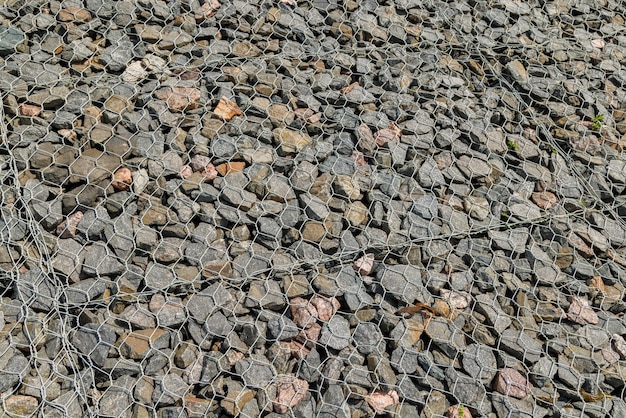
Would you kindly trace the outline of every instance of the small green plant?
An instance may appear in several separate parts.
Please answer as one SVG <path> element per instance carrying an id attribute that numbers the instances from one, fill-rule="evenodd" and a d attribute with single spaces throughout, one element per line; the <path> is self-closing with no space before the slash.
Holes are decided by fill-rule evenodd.
<path id="1" fill-rule="evenodd" d="M 586 207 L 587 206 L 587 202 L 583 197 L 582 199 L 581 197 L 580 202 L 581 205 Z"/>
<path id="2" fill-rule="evenodd" d="M 519 148 L 519 143 L 518 145 L 517 141 L 509 140 L 507 141 L 507 145 L 509 149 L 509 150 L 513 151 L 517 151 Z"/>
<path id="3" fill-rule="evenodd" d="M 458 408 L 458 412 L 459 418 L 465 418 L 465 413 L 464 409 L 465 409 L 463 405 L 461 403 Z"/>
<path id="4" fill-rule="evenodd" d="M 553 147 L 551 151 L 553 154 L 557 154 L 558 151 L 554 148 Z"/>
<path id="5" fill-rule="evenodd" d="M 592 120 L 592 129 L 596 131 L 599 131 L 604 125 L 604 115 L 602 114 L 597 114 Z"/>

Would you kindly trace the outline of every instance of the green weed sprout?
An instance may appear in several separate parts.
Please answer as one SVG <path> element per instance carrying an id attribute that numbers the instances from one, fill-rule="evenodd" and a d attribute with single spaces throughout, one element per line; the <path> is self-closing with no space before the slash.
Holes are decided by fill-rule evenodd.
<path id="1" fill-rule="evenodd" d="M 596 131 L 600 130 L 604 125 L 604 115 L 602 114 L 597 114 L 592 120 L 592 129 Z"/>

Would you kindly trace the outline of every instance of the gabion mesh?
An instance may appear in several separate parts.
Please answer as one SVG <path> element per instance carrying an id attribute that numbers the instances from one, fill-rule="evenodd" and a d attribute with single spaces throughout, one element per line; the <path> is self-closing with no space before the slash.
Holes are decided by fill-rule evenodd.
<path id="1" fill-rule="evenodd" d="M 626 186 L 625 8 L 616 0 L 415 0 L 381 1 L 291 0 L 248 2 L 239 0 L 5 1 L 0 1 L 1 192 L 0 249 L 0 394 L 3 416 L 100 417 L 372 417 L 625 417 L 626 326 L 623 321 L 626 248 L 624 193 Z"/>

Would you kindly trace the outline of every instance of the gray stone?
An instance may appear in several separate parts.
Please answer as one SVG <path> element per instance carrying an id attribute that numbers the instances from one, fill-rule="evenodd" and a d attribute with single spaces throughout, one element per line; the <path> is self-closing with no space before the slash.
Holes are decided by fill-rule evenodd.
<path id="1" fill-rule="evenodd" d="M 429 189 L 433 187 L 437 187 L 445 184 L 445 179 L 438 167 L 437 164 L 432 157 L 428 157 L 422 164 L 418 170 L 418 174 L 419 184 L 423 187 Z"/>
<path id="2" fill-rule="evenodd" d="M 107 325 L 87 324 L 75 330 L 71 338 L 72 345 L 78 349 L 82 354 L 86 356 L 97 365 L 102 367 L 108 354 L 109 348 L 112 347 L 116 340 L 115 332 Z"/>
<path id="3" fill-rule="evenodd" d="M 157 418 L 187 418 L 188 416 L 185 408 L 181 407 L 177 407 L 167 407 L 159 408 Z M 245 409 L 244 405 L 244 407 L 243 413 Z M 248 403 L 247 405 L 251 402 Z"/>
<path id="4" fill-rule="evenodd" d="M 322 328 L 322 329 L 319 341 L 321 344 L 326 345 L 336 350 L 341 350 L 347 347 L 350 343 L 350 326 L 348 320 L 339 315 L 334 315 Z"/>
<path id="5" fill-rule="evenodd" d="M 492 171 L 490 164 L 486 161 L 478 158 L 464 155 L 457 160 L 456 165 L 467 178 L 471 180 L 483 177 L 489 176 Z"/>
<path id="6" fill-rule="evenodd" d="M 298 241 L 291 245 L 290 249 L 292 250 L 298 260 L 305 262 L 309 264 L 318 264 L 322 258 L 322 254 L 318 246 L 310 244 L 306 242 Z"/>
<path id="7" fill-rule="evenodd" d="M 245 306 L 251 308 L 256 307 L 260 307 L 264 309 L 279 310 L 285 307 L 287 301 L 285 298 L 278 282 L 271 280 L 266 280 L 262 281 L 254 280 L 250 285 L 245 303 Z"/>
<path id="8" fill-rule="evenodd" d="M 111 219 L 106 209 L 101 206 L 99 206 L 91 210 L 86 211 L 78 224 L 77 229 L 79 231 L 91 240 L 98 240 L 104 229 Z"/>
<path id="9" fill-rule="evenodd" d="M 19 98 L 24 99 L 28 94 L 29 88 L 27 84 L 24 80 L 4 71 L 0 71 L 0 88 L 4 91 L 9 92 Z"/>
<path id="10" fill-rule="evenodd" d="M 411 305 L 416 301 L 428 304 L 433 302 L 432 294 L 422 285 L 421 276 L 422 269 L 411 265 L 396 265 L 394 266 L 386 266 L 378 271 L 376 278 L 380 281 L 381 286 L 399 300 Z"/>
<path id="11" fill-rule="evenodd" d="M 148 227 L 140 226 L 135 230 L 134 237 L 134 243 L 138 249 L 143 250 L 147 252 L 151 252 L 154 247 L 158 242 L 158 235 L 156 231 Z"/>
<path id="12" fill-rule="evenodd" d="M 399 373 L 410 374 L 414 374 L 418 367 L 418 355 L 416 351 L 411 349 L 400 346 L 393 351 L 390 359 L 392 367 Z"/>
<path id="13" fill-rule="evenodd" d="M 597 226 L 604 231 L 604 234 L 609 240 L 613 245 L 622 246 L 626 244 L 626 230 L 622 224 L 602 215 L 598 213 L 591 213 L 591 221 Z"/>
<path id="14" fill-rule="evenodd" d="M 503 231 L 489 230 L 488 234 L 497 248 L 507 251 L 511 251 L 515 253 L 523 253 L 526 248 L 526 243 L 529 237 L 529 233 L 528 228 L 524 227 Z"/>
<path id="15" fill-rule="evenodd" d="M 379 383 L 389 385 L 394 385 L 398 382 L 397 378 L 396 373 L 392 368 L 391 363 L 387 357 L 379 354 L 369 354 L 367 360 L 368 368 L 373 374 L 373 380 Z"/>
<path id="16" fill-rule="evenodd" d="M 626 417 L 626 404 L 623 400 L 617 399 L 618 400 L 613 400 L 613 403 L 610 415 L 612 417 Z"/>
<path id="17" fill-rule="evenodd" d="M 35 220 L 39 221 L 45 230 L 52 232 L 63 220 L 62 205 L 61 201 L 54 199 L 56 200 L 45 202 L 35 202 L 31 203 L 31 207 Z"/>
<path id="18" fill-rule="evenodd" d="M 342 374 L 342 379 L 346 384 L 350 385 L 354 385 L 368 389 L 372 389 L 374 385 L 370 377 L 370 372 L 367 367 L 362 366 L 354 365 L 350 365 L 343 369 Z"/>
<path id="19" fill-rule="evenodd" d="M 402 225 L 402 229 L 408 230 L 411 238 L 415 239 L 434 238 L 441 235 L 441 226 L 435 222 L 426 220 L 412 213 L 409 213 Z"/>
<path id="20" fill-rule="evenodd" d="M 207 319 L 203 326 L 209 336 L 213 337 L 222 338 L 226 337 L 233 329 L 234 325 L 220 310 L 211 314 Z"/>
<path id="21" fill-rule="evenodd" d="M 520 331 L 510 328 L 502 332 L 500 340 L 500 343 L 503 349 L 520 360 L 534 364 L 539 360 L 542 354 L 542 344 L 527 333 L 523 331 Z"/>
<path id="22" fill-rule="evenodd" d="M 61 418 L 72 416 L 83 416 L 83 411 L 79 399 L 74 391 L 67 391 L 52 401 L 43 408 L 43 413 L 46 417 Z"/>
<path id="23" fill-rule="evenodd" d="M 468 270 L 463 272 L 455 272 L 450 274 L 449 279 L 450 287 L 454 290 L 458 291 L 462 291 L 469 290 L 472 285 L 473 285 L 474 281 L 474 274 L 470 271 L 472 270 Z"/>
<path id="24" fill-rule="evenodd" d="M 15 53 L 26 40 L 26 36 L 23 32 L 16 28 L 10 26 L 0 25 L 0 55 L 4 56 L 10 54 Z"/>
<path id="25" fill-rule="evenodd" d="M 320 403 L 320 408 L 316 417 L 323 418 L 347 418 L 351 417 L 350 410 L 346 401 L 346 397 L 344 395 L 340 385 L 334 384 L 330 384 L 325 392 L 323 396 L 323 402 Z"/>
<path id="26" fill-rule="evenodd" d="M 134 47 L 133 43 L 129 41 L 120 41 L 110 46 L 105 49 L 100 56 L 101 61 L 106 65 L 109 70 L 114 72 L 123 71 L 130 63 L 134 57 L 133 51 Z"/>
<path id="27" fill-rule="evenodd" d="M 174 262 L 183 258 L 183 254 L 185 253 L 186 241 L 180 238 L 169 237 L 160 239 L 153 253 L 154 259 L 160 263 L 167 264 Z"/>
<path id="28" fill-rule="evenodd" d="M 0 391 L 5 392 L 13 388 L 29 373 L 30 369 L 29 361 L 19 352 L 15 351 L 7 346 L 0 347 L 1 354 L 0 355 Z"/>
<path id="29" fill-rule="evenodd" d="M 104 235 L 107 241 L 107 244 L 112 248 L 116 255 L 122 259 L 125 259 L 131 255 L 134 249 L 133 228 L 131 216 L 126 214 L 122 214 L 106 225 L 104 229 Z"/>
<path id="30" fill-rule="evenodd" d="M 493 395 L 492 402 L 493 406 L 498 416 L 510 416 L 514 415 L 521 418 L 525 417 L 532 418 L 537 417 L 542 418 L 549 415 L 550 411 L 540 406 L 528 399 L 517 399 L 510 396 L 507 396 L 496 393 Z"/>
<path id="31" fill-rule="evenodd" d="M 33 179 L 28 179 L 22 190 L 23 196 L 24 201 L 29 204 L 38 202 L 41 203 L 45 202 L 47 200 L 50 193 L 48 189 L 44 184 L 37 180 Z"/>
<path id="32" fill-rule="evenodd" d="M 131 405 L 133 400 L 132 395 L 132 389 L 135 383 L 136 379 L 129 376 L 122 376 L 112 382 L 108 389 L 103 394 L 99 401 L 100 414 L 104 417 L 130 417 L 131 411 Z"/>
<path id="33" fill-rule="evenodd" d="M 219 199 L 220 193 L 216 188 L 209 184 L 203 183 L 199 184 L 197 189 L 192 190 L 190 196 L 194 201 L 198 203 L 205 202 L 213 202 Z"/>
<path id="34" fill-rule="evenodd" d="M 147 287 L 154 290 L 158 290 L 166 288 L 170 286 L 174 283 L 175 279 L 173 271 L 169 268 L 164 265 L 157 263 L 149 263 L 146 269 L 145 274 L 144 280 Z"/>
<path id="35" fill-rule="evenodd" d="M 607 168 L 607 172 L 609 179 L 614 182 L 622 184 L 626 184 L 626 161 L 616 158 L 609 161 Z"/>
<path id="36" fill-rule="evenodd" d="M 290 182 L 295 189 L 303 191 L 309 191 L 314 182 L 318 175 L 318 170 L 317 166 L 307 161 L 302 161 L 295 168 L 289 179 Z"/>
<path id="37" fill-rule="evenodd" d="M 257 202 L 257 198 L 255 194 L 243 189 L 236 186 L 227 184 L 221 191 L 221 195 L 225 201 L 234 206 L 245 211 L 250 210 L 255 203 Z"/>
<path id="38" fill-rule="evenodd" d="M 211 351 L 204 354 L 203 361 L 202 372 L 201 376 L 200 383 L 205 384 L 209 384 L 215 380 L 222 371 L 223 367 L 222 365 L 225 359 L 221 353 L 215 351 Z"/>
<path id="39" fill-rule="evenodd" d="M 83 262 L 82 273 L 88 277 L 101 276 L 112 276 L 117 275 L 125 271 L 125 267 L 118 258 L 111 254 L 111 251 L 106 246 L 99 242 L 97 242 L 88 247 L 84 247 L 83 252 L 85 253 Z"/>
<path id="40" fill-rule="evenodd" d="M 295 337 L 300 333 L 300 329 L 298 327 L 290 318 L 276 314 L 272 314 L 267 322 L 267 328 L 271 337 L 271 338 L 282 341 L 289 340 Z"/>
<path id="41" fill-rule="evenodd" d="M 330 213 L 328 205 L 319 198 L 306 193 L 300 196 L 300 205 L 305 212 L 311 219 L 320 221 L 324 221 L 328 217 Z"/>
<path id="42" fill-rule="evenodd" d="M 310 383 L 312 383 L 318 380 L 320 376 L 321 364 L 320 354 L 317 350 L 313 349 L 304 357 L 300 360 L 298 364 L 300 377 Z"/>
<path id="43" fill-rule="evenodd" d="M 497 361 L 492 349 L 488 347 L 478 344 L 470 344 L 462 354 L 462 361 L 463 367 L 466 373 L 471 376 L 475 376 L 481 380 L 485 385 L 489 384 L 496 375 L 498 367 Z"/>
<path id="44" fill-rule="evenodd" d="M 155 404 L 161 404 L 170 405 L 180 400 L 188 391 L 190 387 L 185 383 L 181 377 L 176 374 L 171 373 L 164 376 L 157 384 L 153 393 L 152 400 Z"/>
<path id="45" fill-rule="evenodd" d="M 131 147 L 131 153 L 138 157 L 146 157 L 158 159 L 163 154 L 165 139 L 160 131 L 159 131 L 149 133 L 145 132 L 139 132 L 132 136 L 128 141 Z"/>
<path id="46" fill-rule="evenodd" d="M 199 243 L 202 243 L 206 245 L 209 245 L 218 238 L 218 234 L 217 230 L 214 226 L 207 223 L 201 222 L 194 229 L 191 235 L 191 239 Z"/>
<path id="47" fill-rule="evenodd" d="M 200 292 L 193 293 L 186 302 L 186 307 L 190 315 L 200 323 L 204 322 L 211 314 L 216 309 L 229 307 L 233 299 L 231 294 L 219 283 L 215 283 Z"/>
<path id="48" fill-rule="evenodd" d="M 289 179 L 281 175 L 272 175 L 268 180 L 265 186 L 265 190 L 266 194 L 265 198 L 281 202 L 295 199 L 296 197 L 295 193 L 290 184 Z"/>
<path id="49" fill-rule="evenodd" d="M 557 370 L 557 366 L 555 362 L 550 358 L 546 356 L 542 356 L 532 367 L 531 372 L 529 377 L 532 382 L 539 387 L 543 387 L 554 378 Z"/>
<path id="50" fill-rule="evenodd" d="M 141 329 L 147 329 L 156 327 L 156 317 L 144 306 L 131 305 L 126 307 L 120 315 L 121 319 L 129 322 L 134 327 Z"/>
<path id="51" fill-rule="evenodd" d="M 469 219 L 466 214 L 460 211 L 454 210 L 453 208 L 446 206 L 441 206 L 439 209 L 439 215 L 445 225 L 447 225 L 451 233 L 454 234 L 466 233 L 470 230 L 470 226 Z"/>
<path id="52" fill-rule="evenodd" d="M 269 254 L 267 257 L 250 252 L 245 252 L 234 259 L 232 263 L 234 272 L 240 277 L 247 280 L 253 277 L 258 277 L 266 273 L 269 268 Z"/>
<path id="53" fill-rule="evenodd" d="M 369 322 L 359 323 L 355 328 L 352 334 L 352 338 L 354 345 L 359 352 L 366 355 L 373 353 L 377 353 L 380 354 L 386 351 L 385 343 L 381 332 L 379 328 L 375 323 Z"/>
<path id="54" fill-rule="evenodd" d="M 466 346 L 464 336 L 461 330 L 457 328 L 456 324 L 444 318 L 436 317 L 430 320 L 425 330 L 425 332 L 438 347 L 450 357 L 453 358 L 460 353 L 464 352 Z"/>
<path id="55" fill-rule="evenodd" d="M 224 247 L 223 242 L 216 240 L 209 245 L 202 243 L 191 242 L 187 243 L 185 251 L 185 258 L 189 264 L 196 266 L 202 267 L 216 263 L 224 262 L 227 258 L 226 250 Z"/>
<path id="56" fill-rule="evenodd" d="M 537 219 L 541 217 L 541 212 L 538 207 L 527 202 L 522 203 L 515 203 L 508 206 L 510 213 L 510 215 L 522 221 L 532 221 Z"/>
<path id="57" fill-rule="evenodd" d="M 17 279 L 13 283 L 15 293 L 21 301 L 32 309 L 46 312 L 52 310 L 58 298 L 57 289 L 50 277 L 37 268 L 35 268 L 22 273 L 17 273 Z"/>
<path id="58" fill-rule="evenodd" d="M 282 239 L 282 229 L 280 224 L 273 219 L 269 218 L 262 217 L 257 220 L 258 230 L 260 236 L 264 238 L 264 241 L 271 240 L 274 242 L 276 247 L 280 244 L 280 240 Z"/>
<path id="59" fill-rule="evenodd" d="M 273 380 L 276 375 L 276 371 L 269 360 L 263 356 L 258 355 L 254 355 L 250 358 L 239 361 L 235 364 L 235 372 L 241 376 L 246 386 L 249 387 L 261 389 L 265 389 Z"/>
<path id="60" fill-rule="evenodd" d="M 435 218 L 438 214 L 438 207 L 437 198 L 432 195 L 426 195 L 414 202 L 412 206 L 412 212 L 421 217 L 429 220 Z"/>
<path id="61" fill-rule="evenodd" d="M 491 406 L 486 395 L 486 391 L 484 386 L 476 383 L 475 378 L 466 375 L 455 370 L 455 369 L 451 367 L 446 370 L 446 381 L 448 386 L 451 390 L 453 395 L 459 402 L 465 406 L 477 409 L 479 411 L 483 414 L 485 414 L 491 411 Z"/>
<path id="62" fill-rule="evenodd" d="M 51 260 L 51 264 L 54 270 L 66 276 L 71 282 L 75 282 L 79 280 L 79 276 L 81 272 L 84 254 L 82 250 L 84 246 L 80 244 L 73 239 L 59 239 L 58 244 L 58 250 Z"/>
<path id="63" fill-rule="evenodd" d="M 23 220 L 13 216 L 3 216 L 0 220 L 0 238 L 4 242 L 8 242 L 10 241 L 15 242 L 22 241 L 26 235 L 27 227 L 26 222 Z"/>
<path id="64" fill-rule="evenodd" d="M 375 101 L 375 97 L 369 92 L 361 86 L 356 86 L 345 95 L 347 100 L 358 104 L 371 103 Z"/>
<path id="65" fill-rule="evenodd" d="M 102 295 L 107 287 L 105 281 L 101 279 L 85 279 L 73 284 L 65 290 L 65 294 L 66 302 L 73 305 L 88 303 Z"/>
<path id="66" fill-rule="evenodd" d="M 485 316 L 489 325 L 493 326 L 493 327 L 497 333 L 501 333 L 509 327 L 512 321 L 504 312 L 500 306 L 499 302 L 490 295 L 492 294 L 483 294 L 476 296 L 476 311 Z"/>
<path id="67" fill-rule="evenodd" d="M 154 294 L 150 301 L 149 307 L 152 313 L 156 314 L 158 326 L 166 328 L 175 328 L 180 326 L 186 319 L 186 314 L 180 298 L 169 296 L 166 301 L 164 296 L 160 294 Z"/>
<path id="68" fill-rule="evenodd" d="M 506 68 L 508 72 L 513 78 L 517 82 L 521 84 L 528 83 L 529 79 L 527 71 L 523 64 L 518 60 L 514 60 L 507 63 Z"/>

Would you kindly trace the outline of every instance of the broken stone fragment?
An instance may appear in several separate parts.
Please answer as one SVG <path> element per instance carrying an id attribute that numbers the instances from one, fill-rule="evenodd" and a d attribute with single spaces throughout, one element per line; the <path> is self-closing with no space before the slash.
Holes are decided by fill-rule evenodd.
<path id="1" fill-rule="evenodd" d="M 112 184 L 114 188 L 118 190 L 125 191 L 129 190 L 129 186 L 131 185 L 133 181 L 132 176 L 132 172 L 127 168 L 121 168 L 114 173 L 113 178 Z"/>
<path id="2" fill-rule="evenodd" d="M 226 121 L 230 121 L 233 117 L 237 116 L 241 116 L 243 113 L 238 106 L 236 102 L 230 100 L 223 96 L 218 103 L 218 104 L 214 110 L 214 113 L 221 118 Z"/>
<path id="3" fill-rule="evenodd" d="M 367 276 L 371 273 L 374 263 L 374 254 L 365 254 L 365 255 L 356 260 L 353 265 L 353 268 L 361 275 Z"/>
<path id="4" fill-rule="evenodd" d="M 503 395 L 510 396 L 520 399 L 526 397 L 531 392 L 532 386 L 524 376 L 516 370 L 509 368 L 503 368 L 497 373 L 494 383 L 494 389 Z"/>
<path id="5" fill-rule="evenodd" d="M 316 322 L 318 315 L 316 308 L 309 302 L 302 298 L 298 297 L 291 300 L 291 308 L 292 319 L 295 324 L 304 329 L 307 328 Z"/>
<path id="6" fill-rule="evenodd" d="M 288 412 L 304 399 L 308 392 L 309 386 L 307 381 L 295 377 L 295 375 L 290 374 L 288 375 L 280 376 L 276 389 L 276 397 L 273 404 L 274 404 L 274 411 L 280 414 L 284 414 Z"/>
<path id="7" fill-rule="evenodd" d="M 155 93 L 155 97 L 166 102 L 170 110 L 175 111 L 182 112 L 182 111 L 195 109 L 198 107 L 201 96 L 199 90 L 195 88 L 181 87 L 168 87 L 157 90 Z"/>
<path id="8" fill-rule="evenodd" d="M 58 225 L 56 231 L 58 236 L 63 239 L 75 237 L 77 231 L 77 227 L 79 223 L 83 217 L 83 212 L 78 211 L 73 214 L 67 217 L 62 223 Z"/>
<path id="9" fill-rule="evenodd" d="M 365 399 L 369 406 L 373 409 L 376 414 L 383 414 L 388 406 L 390 406 L 399 403 L 399 397 L 398 393 L 394 390 L 385 391 L 379 390 L 368 395 Z"/>
<path id="10" fill-rule="evenodd" d="M 198 23 L 210 18 L 215 15 L 217 11 L 221 6 L 218 0 L 208 0 L 195 10 L 194 15 L 195 19 Z"/>
<path id="11" fill-rule="evenodd" d="M 184 179 L 188 178 L 189 177 L 193 174 L 193 169 L 188 165 L 183 165 L 180 170 L 179 172 L 179 176 Z"/>
<path id="12" fill-rule="evenodd" d="M 32 117 L 40 115 L 42 109 L 40 106 L 25 104 L 20 104 L 18 108 L 20 115 L 26 116 L 30 116 Z"/>
<path id="13" fill-rule="evenodd" d="M 318 317 L 321 321 L 325 322 L 329 320 L 337 311 L 341 306 L 339 302 L 336 298 L 332 297 L 327 297 L 319 295 L 316 295 L 311 298 L 310 303 L 314 306 L 317 311 Z"/>
<path id="14" fill-rule="evenodd" d="M 571 300 L 569 308 L 567 314 L 568 319 L 579 324 L 584 325 L 590 324 L 594 325 L 598 324 L 599 320 L 598 315 L 595 313 L 587 300 L 583 298 L 578 296 L 574 296 Z"/>

